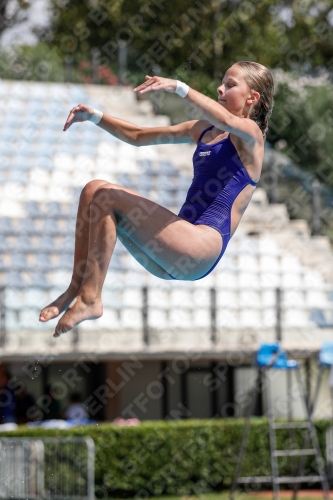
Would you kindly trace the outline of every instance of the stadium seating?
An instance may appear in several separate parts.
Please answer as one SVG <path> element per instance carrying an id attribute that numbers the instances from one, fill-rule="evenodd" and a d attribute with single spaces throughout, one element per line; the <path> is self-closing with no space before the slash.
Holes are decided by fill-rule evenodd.
<path id="1" fill-rule="evenodd" d="M 55 320 L 45 324 L 38 324 L 38 312 L 67 288 L 70 281 L 73 261 L 75 221 L 80 192 L 86 183 L 97 177 L 134 189 L 177 213 L 184 200 L 192 178 L 189 171 L 179 168 L 154 145 L 137 148 L 122 142 L 90 123 L 73 125 L 65 134 L 62 129 L 69 110 L 75 102 L 87 102 L 99 109 L 103 100 L 103 88 L 96 89 L 94 95 L 85 86 L 0 81 L 0 95 L 12 95 L 0 125 L 0 195 L 0 285 L 5 288 L 7 344 L 26 352 L 30 345 L 19 332 L 28 329 L 35 338 L 31 345 L 48 345 Z M 148 274 L 118 241 L 105 283 L 103 298 L 105 310 L 103 317 L 94 322 L 86 322 L 79 326 L 81 342 L 86 345 L 112 332 L 122 332 L 121 342 L 112 346 L 116 349 L 144 348 L 142 337 L 143 318 L 142 311 L 143 299 L 142 288 L 148 285 L 148 322 L 154 340 L 160 349 L 170 349 L 190 341 L 199 348 L 205 338 L 208 346 L 211 323 L 211 287 L 216 289 L 218 344 L 222 349 L 241 343 L 247 332 L 252 332 L 254 344 L 263 334 L 266 340 L 274 339 L 276 322 L 276 287 L 282 288 L 282 322 L 285 339 L 294 346 L 297 330 L 309 331 L 316 346 L 315 333 L 324 328 L 328 339 L 331 334 L 329 317 L 332 304 L 332 283 L 326 279 L 318 266 L 309 264 L 313 258 L 311 237 L 304 241 L 301 254 L 292 245 L 294 231 L 284 207 L 268 205 L 264 192 L 258 188 L 253 200 L 238 230 L 231 241 L 225 255 L 212 274 L 195 282 L 164 281 Z M 126 99 L 113 101 L 124 118 L 140 117 L 135 99 L 125 88 Z M 160 123 L 161 117 L 145 117 L 146 123 Z M 178 341 L 177 332 L 188 335 Z"/>

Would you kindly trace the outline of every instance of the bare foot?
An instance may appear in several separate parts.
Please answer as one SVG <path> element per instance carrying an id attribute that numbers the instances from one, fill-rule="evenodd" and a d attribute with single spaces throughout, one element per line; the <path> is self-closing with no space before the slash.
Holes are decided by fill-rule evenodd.
<path id="1" fill-rule="evenodd" d="M 102 304 L 101 299 L 90 300 L 86 300 L 82 295 L 78 295 L 72 305 L 68 309 L 59 321 L 55 329 L 54 337 L 56 338 L 72 329 L 81 322 L 85 320 L 89 320 L 96 319 L 102 316 L 103 312 L 103 308 Z"/>
<path id="2" fill-rule="evenodd" d="M 68 308 L 75 298 L 78 291 L 72 290 L 73 291 L 67 290 L 54 301 L 42 310 L 39 317 L 39 321 L 46 322 L 56 317 Z"/>

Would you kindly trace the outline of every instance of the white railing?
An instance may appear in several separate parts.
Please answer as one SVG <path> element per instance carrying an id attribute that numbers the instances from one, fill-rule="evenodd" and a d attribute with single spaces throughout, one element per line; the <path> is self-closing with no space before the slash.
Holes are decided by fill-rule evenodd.
<path id="1" fill-rule="evenodd" d="M 0 438 L 0 499 L 10 499 L 45 500 L 61 500 L 65 498 L 69 500 L 94 500 L 94 467 L 95 453 L 94 442 L 90 437 L 84 438 Z"/>

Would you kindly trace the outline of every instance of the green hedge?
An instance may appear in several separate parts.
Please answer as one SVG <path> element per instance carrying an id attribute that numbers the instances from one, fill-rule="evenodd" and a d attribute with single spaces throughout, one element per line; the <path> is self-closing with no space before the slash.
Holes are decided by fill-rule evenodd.
<path id="1" fill-rule="evenodd" d="M 96 446 L 96 458 L 95 469 L 97 498 L 128 496 L 145 497 L 164 494 L 173 495 L 185 495 L 220 490 L 230 486 L 239 448 L 244 423 L 244 419 L 216 419 L 212 420 L 197 420 L 145 422 L 135 427 L 121 427 L 111 424 L 106 424 L 75 428 L 68 431 L 20 428 L 12 433 L 1 433 L 0 437 L 20 437 L 89 436 L 93 438 Z M 270 475 L 268 423 L 265 419 L 257 418 L 252 421 L 248 444 L 241 475 Z M 326 421 L 317 421 L 316 425 L 323 456 L 325 456 L 325 431 L 330 422 Z M 278 430 L 277 435 L 278 448 L 289 447 L 290 434 L 288 430 Z M 290 458 L 280 458 L 279 463 L 281 475 L 290 475 Z M 310 457 L 306 464 L 306 475 L 316 471 L 314 458 Z M 296 441 L 301 447 L 303 431 L 296 431 Z"/>

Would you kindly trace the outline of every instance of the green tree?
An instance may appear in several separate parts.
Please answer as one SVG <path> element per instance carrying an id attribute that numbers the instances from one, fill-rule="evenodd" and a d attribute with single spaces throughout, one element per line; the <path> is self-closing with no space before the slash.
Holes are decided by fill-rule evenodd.
<path id="1" fill-rule="evenodd" d="M 290 2 L 275 0 L 262 0 L 258 2 L 243 2 L 239 0 L 181 0 L 177 2 L 134 0 L 115 0 L 111 2 L 104 0 L 75 0 L 67 1 L 52 0 L 52 14 L 51 25 L 46 36 L 56 44 L 63 56 L 70 53 L 77 59 L 90 56 L 91 50 L 96 47 L 100 48 L 102 64 L 117 65 L 118 44 L 127 43 L 129 59 L 129 80 L 133 74 L 160 71 L 164 74 L 173 75 L 185 70 L 189 73 L 201 72 L 212 78 L 218 78 L 234 61 L 243 59 L 256 60 L 271 68 L 280 67 L 287 70 L 313 71 L 320 67 L 332 68 L 333 38 L 330 17 L 332 10 L 331 0 L 324 0 L 319 3 L 315 0 L 294 0 Z"/>
<path id="2" fill-rule="evenodd" d="M 65 78 L 65 69 L 62 58 L 57 53 L 57 51 L 44 41 L 34 46 L 28 46 L 16 47 L 9 51 L 3 51 L 0 57 L 0 72 L 1 78 L 8 79 L 12 79 L 42 81 L 57 81 L 62 82 Z M 78 77 L 75 80 L 80 81 Z"/>
<path id="3" fill-rule="evenodd" d="M 331 132 L 333 124 L 333 86 L 328 84 L 312 85 L 308 84 L 295 89 L 296 83 L 292 86 L 286 82 L 276 85 L 275 104 L 271 120 L 268 141 L 273 144 L 285 144 L 280 150 L 288 155 L 293 161 L 314 174 L 323 182 L 333 187 L 333 143 L 331 137 Z"/>
<path id="4" fill-rule="evenodd" d="M 26 10 L 31 6 L 31 2 L 27 0 L 17 0 L 15 3 L 8 0 L 0 0 L 0 37 L 6 29 L 11 27 L 16 24 L 22 23 L 27 19 Z"/>

